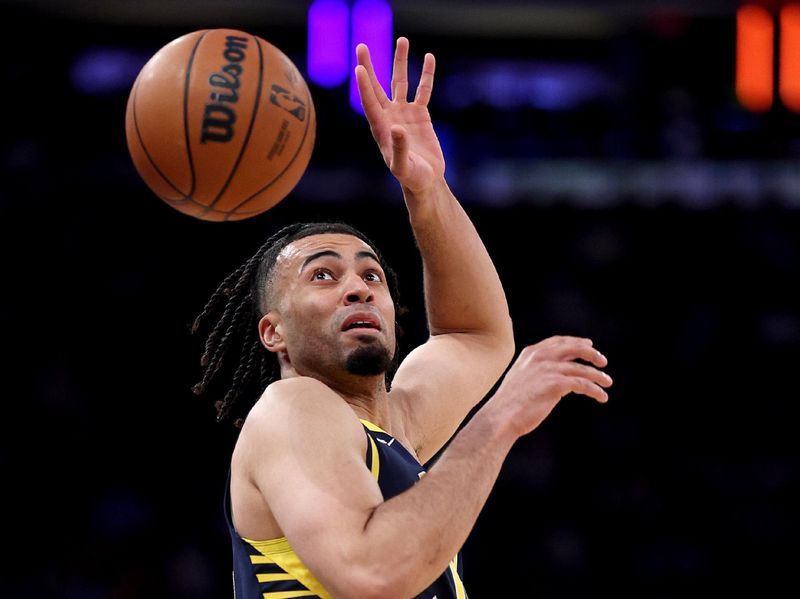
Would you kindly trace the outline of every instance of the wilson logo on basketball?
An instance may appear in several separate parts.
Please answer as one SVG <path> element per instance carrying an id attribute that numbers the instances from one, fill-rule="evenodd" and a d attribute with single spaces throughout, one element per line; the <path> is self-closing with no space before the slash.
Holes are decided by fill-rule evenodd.
<path id="1" fill-rule="evenodd" d="M 209 98 L 213 102 L 206 104 L 202 126 L 201 143 L 211 142 L 227 142 L 232 138 L 234 133 L 233 126 L 237 119 L 233 106 L 239 101 L 238 91 L 243 70 L 241 63 L 246 58 L 247 38 L 235 36 L 226 36 L 223 57 L 228 63 L 222 67 L 221 71 L 212 73 L 208 79 L 209 85 L 217 90 L 210 91 Z"/>

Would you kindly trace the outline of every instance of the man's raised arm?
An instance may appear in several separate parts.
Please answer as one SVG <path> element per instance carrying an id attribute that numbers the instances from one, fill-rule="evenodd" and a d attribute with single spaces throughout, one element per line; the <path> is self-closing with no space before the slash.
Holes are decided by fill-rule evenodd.
<path id="1" fill-rule="evenodd" d="M 409 46 L 405 37 L 397 40 L 390 100 L 375 77 L 366 46 L 357 47 L 358 62 L 357 75 L 363 106 L 374 137 L 388 166 L 401 185 L 415 237 L 422 257 L 426 306 L 430 340 L 410 354 L 398 371 L 393 388 L 407 407 L 408 431 L 422 460 L 432 456 L 450 437 L 469 411 L 489 390 L 507 366 L 514 354 L 513 330 L 504 291 L 493 263 L 471 220 L 452 193 L 444 178 L 445 162 L 427 107 L 433 87 L 435 60 L 431 53 L 425 56 L 422 74 L 413 102 L 407 100 L 408 88 L 407 69 Z"/>

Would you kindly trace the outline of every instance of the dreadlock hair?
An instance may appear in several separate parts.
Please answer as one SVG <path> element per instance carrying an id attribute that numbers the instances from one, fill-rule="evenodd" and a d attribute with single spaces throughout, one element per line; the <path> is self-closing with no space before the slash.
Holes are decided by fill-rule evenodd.
<path id="1" fill-rule="evenodd" d="M 281 376 L 277 356 L 264 348 L 260 341 L 257 328 L 265 301 L 273 282 L 276 259 L 289 243 L 308 236 L 331 233 L 352 235 L 367 243 L 378 258 L 385 273 L 397 316 L 407 311 L 399 304 L 399 290 L 396 274 L 388 265 L 373 242 L 357 229 L 343 222 L 298 223 L 286 226 L 266 240 L 256 253 L 223 280 L 213 293 L 191 327 L 192 335 L 209 328 L 200 362 L 203 372 L 201 380 L 191 388 L 196 395 L 212 393 L 222 397 L 215 402 L 218 422 L 234 417 L 234 425 L 240 427 L 246 414 L 266 387 Z M 386 374 L 386 389 L 390 389 L 391 381 L 399 362 L 399 350 L 395 347 L 394 360 Z M 226 389 L 218 390 L 225 379 L 229 380 Z M 395 323 L 397 338 L 403 333 L 400 327 Z"/>

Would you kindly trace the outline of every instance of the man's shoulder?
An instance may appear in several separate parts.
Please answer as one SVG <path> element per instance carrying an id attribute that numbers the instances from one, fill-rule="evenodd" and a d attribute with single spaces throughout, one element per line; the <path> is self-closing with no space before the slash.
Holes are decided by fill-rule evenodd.
<path id="1" fill-rule="evenodd" d="M 324 396 L 340 398 L 330 387 L 321 381 L 315 378 L 307 376 L 297 376 L 289 378 L 280 379 L 271 383 L 265 390 L 261 400 L 274 401 L 284 401 L 288 399 L 294 400 L 299 398 L 300 400 L 319 397 L 320 395 Z"/>
<path id="2" fill-rule="evenodd" d="M 253 407 L 245 420 L 240 436 L 254 437 L 266 440 L 281 441 L 290 436 L 328 434 L 332 432 L 345 433 L 361 427 L 356 415 L 342 397 L 322 382 L 310 377 L 294 377 L 287 379 L 281 379 L 270 384 Z"/>
<path id="3" fill-rule="evenodd" d="M 311 402 L 324 410 L 326 404 L 336 404 L 341 402 L 341 398 L 329 387 L 320 381 L 311 377 L 299 376 L 286 379 L 277 380 L 268 385 L 259 399 L 254 405 L 248 417 L 261 418 L 276 412 L 295 411 L 297 407 Z"/>

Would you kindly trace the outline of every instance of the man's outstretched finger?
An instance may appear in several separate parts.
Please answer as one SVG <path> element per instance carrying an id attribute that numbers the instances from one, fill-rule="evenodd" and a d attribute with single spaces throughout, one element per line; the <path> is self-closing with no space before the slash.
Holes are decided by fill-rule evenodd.
<path id="1" fill-rule="evenodd" d="M 377 98 L 372 85 L 366 68 L 360 63 L 356 68 L 355 73 L 360 96 L 365 115 L 371 125 L 379 118 L 382 108 L 378 98 Z"/>
<path id="2" fill-rule="evenodd" d="M 567 376 L 580 377 L 593 382 L 601 387 L 609 387 L 613 384 L 613 380 L 609 374 L 590 366 L 576 362 L 564 362 L 560 370 Z"/>
<path id="3" fill-rule="evenodd" d="M 356 46 L 356 52 L 358 64 L 364 66 L 370 86 L 380 106 L 384 106 L 389 103 L 389 99 L 385 91 L 379 82 L 376 75 L 371 61 L 371 57 L 368 48 L 365 44 L 361 43 Z M 364 92 L 359 83 L 359 89 L 363 104 Z"/>
<path id="4" fill-rule="evenodd" d="M 580 359 L 602 368 L 608 365 L 608 360 L 605 355 L 595 348 L 591 346 L 582 345 L 566 352 L 563 356 L 564 359 Z"/>
<path id="5" fill-rule="evenodd" d="M 408 85 L 407 64 L 408 66 L 409 43 L 405 37 L 400 37 L 397 41 L 396 49 L 394 59 L 393 71 L 391 84 L 392 100 L 397 101 L 407 102 Z"/>
<path id="6" fill-rule="evenodd" d="M 609 398 L 607 393 L 603 388 L 589 380 L 580 377 L 576 377 L 572 380 L 571 391 L 575 393 L 587 396 L 601 403 L 607 403 Z"/>
<path id="7" fill-rule="evenodd" d="M 537 355 L 542 359 L 572 360 L 579 359 L 589 362 L 599 367 L 605 367 L 608 363 L 607 358 L 598 350 L 594 348 L 592 340 L 585 338 L 566 336 L 555 336 L 544 341 L 537 345 Z"/>
<path id="8" fill-rule="evenodd" d="M 433 86 L 435 67 L 435 58 L 433 54 L 429 53 L 425 55 L 422 73 L 420 78 L 415 97 L 415 102 L 427 106 L 431 96 Z"/>

